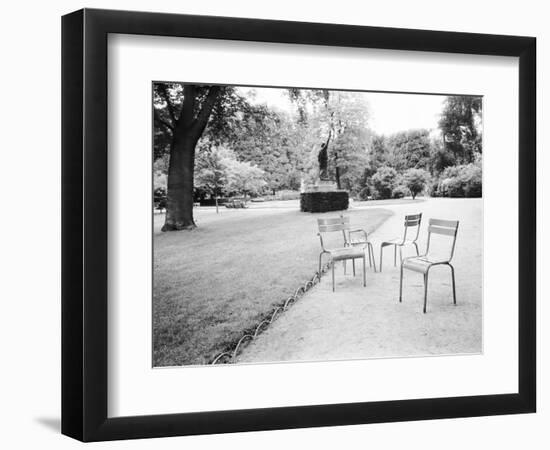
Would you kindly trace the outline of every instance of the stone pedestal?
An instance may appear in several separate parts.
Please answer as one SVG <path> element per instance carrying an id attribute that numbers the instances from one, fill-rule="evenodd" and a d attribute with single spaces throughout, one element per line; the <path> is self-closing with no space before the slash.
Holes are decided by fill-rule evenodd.
<path id="1" fill-rule="evenodd" d="M 338 190 L 335 183 L 321 180 L 316 185 L 309 185 L 306 187 L 306 191 L 301 194 L 300 205 L 301 211 L 314 213 L 319 212 L 341 211 L 348 209 L 349 203 L 349 195 L 347 191 L 343 190 Z"/>

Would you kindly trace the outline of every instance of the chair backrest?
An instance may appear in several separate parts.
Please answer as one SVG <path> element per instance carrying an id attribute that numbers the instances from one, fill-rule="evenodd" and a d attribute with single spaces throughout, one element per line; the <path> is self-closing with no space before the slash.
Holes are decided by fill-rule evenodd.
<path id="1" fill-rule="evenodd" d="M 432 234 L 440 235 L 449 238 L 446 241 L 448 246 L 450 246 L 450 253 L 448 259 L 449 262 L 452 259 L 454 252 L 459 221 L 451 220 L 433 219 L 429 220 L 427 249 L 426 254 L 430 254 L 430 246 L 431 238 Z"/>
<path id="2" fill-rule="evenodd" d="M 341 232 L 343 237 L 344 243 L 345 245 L 347 242 L 347 237 L 346 232 L 351 229 L 350 219 L 349 217 L 339 216 L 340 217 L 324 218 L 319 218 L 317 219 L 319 235 L 326 233 L 335 232 Z M 323 238 L 321 238 L 321 246 L 324 248 Z M 337 244 L 335 245 L 341 246 L 341 244 Z"/>
<path id="3" fill-rule="evenodd" d="M 419 214 L 407 215 L 405 216 L 404 225 L 404 231 L 403 240 L 404 242 L 407 238 L 409 235 L 409 239 L 415 242 L 418 238 L 421 222 L 422 217 L 422 213 L 417 213 Z M 412 228 L 416 228 L 416 230 L 411 230 Z"/>
<path id="4" fill-rule="evenodd" d="M 326 218 L 317 218 L 318 228 L 320 233 L 339 231 L 345 232 L 350 229 L 350 217 L 338 216 L 340 217 Z"/>

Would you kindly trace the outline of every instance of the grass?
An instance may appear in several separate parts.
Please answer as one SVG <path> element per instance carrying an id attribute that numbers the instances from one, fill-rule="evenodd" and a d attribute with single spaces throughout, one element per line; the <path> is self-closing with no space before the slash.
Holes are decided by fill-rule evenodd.
<path id="1" fill-rule="evenodd" d="M 315 219 L 323 215 L 275 208 L 270 210 L 262 209 L 234 210 L 222 209 L 218 216 L 211 210 L 196 210 L 198 228 L 192 231 L 162 233 L 158 232 L 163 220 L 163 215 L 155 215 L 153 305 L 153 366 L 206 364 L 240 338 L 245 330 L 252 328 L 275 306 L 292 294 L 297 287 L 312 277 L 317 269 L 320 248 Z M 390 211 L 378 208 L 349 211 L 353 225 L 371 232 L 391 215 Z M 332 237 L 341 244 L 341 235 Z M 326 213 L 332 217 L 336 213 Z"/>

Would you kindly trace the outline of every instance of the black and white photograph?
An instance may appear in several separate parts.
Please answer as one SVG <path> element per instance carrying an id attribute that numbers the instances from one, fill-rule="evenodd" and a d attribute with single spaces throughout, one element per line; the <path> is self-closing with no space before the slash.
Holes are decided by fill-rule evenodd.
<path id="1" fill-rule="evenodd" d="M 177 81 L 153 81 L 152 86 L 153 143 L 152 204 L 153 236 L 152 367 L 230 364 L 246 364 L 482 354 L 483 350 L 483 96 L 457 94 L 362 91 L 311 88 L 216 85 Z"/>
<path id="2" fill-rule="evenodd" d="M 550 164 L 550 132 L 541 113 L 550 111 L 550 29 L 544 3 L 531 0 L 504 4 L 466 0 L 451 4 L 431 0 L 378 2 L 208 0 L 201 2 L 127 0 L 41 2 L 32 0 L 2 5 L 3 154 L 2 287 L 2 428 L 0 448 L 73 450 L 89 442 L 93 449 L 293 450 L 298 449 L 547 450 L 550 392 L 542 385 L 550 373 L 548 296 L 550 257 L 550 183 L 544 175 Z"/>

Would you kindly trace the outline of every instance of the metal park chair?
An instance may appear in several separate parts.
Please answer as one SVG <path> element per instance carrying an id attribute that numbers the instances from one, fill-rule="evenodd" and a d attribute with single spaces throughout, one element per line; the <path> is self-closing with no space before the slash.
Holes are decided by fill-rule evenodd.
<path id="1" fill-rule="evenodd" d="M 399 301 L 402 302 L 403 270 L 408 269 L 417 272 L 422 273 L 424 277 L 424 301 L 423 312 L 426 313 L 427 298 L 428 278 L 429 271 L 433 266 L 440 265 L 446 265 L 450 267 L 452 278 L 453 304 L 456 305 L 456 297 L 454 267 L 450 263 L 454 253 L 459 221 L 455 221 L 435 219 L 429 219 L 427 248 L 425 255 L 406 258 L 402 261 L 400 275 L 400 284 Z M 442 235 L 444 241 L 439 244 L 437 250 L 431 249 L 432 235 Z"/>
<path id="2" fill-rule="evenodd" d="M 351 228 L 344 231 L 344 238 L 345 246 L 358 247 L 362 248 L 368 252 L 369 266 L 374 268 L 375 273 L 376 271 L 376 266 L 375 262 L 373 245 L 369 240 L 367 232 L 363 229 L 360 228 L 352 229 Z M 343 223 L 351 227 L 350 217 L 341 215 L 341 219 Z M 355 265 L 353 259 L 353 273 L 355 276 Z M 346 267 L 344 260 L 344 271 Z"/>
<path id="3" fill-rule="evenodd" d="M 383 248 L 387 246 L 394 246 L 394 266 L 396 266 L 397 254 L 397 250 L 399 247 L 400 261 L 403 262 L 402 252 L 402 248 L 407 245 L 414 245 L 418 257 L 419 253 L 417 242 L 419 234 L 422 216 L 422 212 L 418 214 L 410 215 L 405 215 L 404 226 L 404 232 L 402 238 L 395 238 L 381 243 L 380 252 L 380 273 L 382 270 Z M 410 229 L 417 228 L 414 230 Z"/>
<path id="4" fill-rule="evenodd" d="M 335 281 L 334 262 L 341 261 L 351 260 L 355 263 L 355 259 L 363 259 L 363 285 L 366 286 L 366 265 L 365 252 L 363 247 L 353 246 L 347 245 L 346 232 L 350 231 L 350 225 L 349 221 L 343 221 L 341 216 L 336 218 L 326 218 L 318 219 L 318 233 L 322 250 L 319 256 L 319 274 L 321 274 L 322 264 L 322 259 L 323 255 L 327 255 L 330 263 L 332 274 L 332 290 L 335 291 Z M 344 236 L 344 246 L 336 248 L 326 248 L 323 239 L 323 235 L 332 232 L 341 232 Z M 355 276 L 355 268 L 354 273 Z"/>

